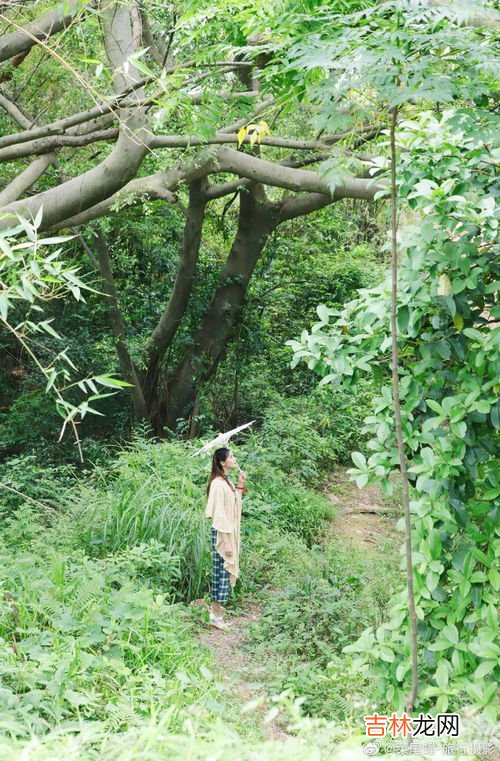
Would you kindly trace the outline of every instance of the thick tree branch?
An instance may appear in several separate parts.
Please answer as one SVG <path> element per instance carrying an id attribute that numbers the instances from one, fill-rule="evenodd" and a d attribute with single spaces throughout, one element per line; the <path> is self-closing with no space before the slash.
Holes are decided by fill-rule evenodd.
<path id="1" fill-rule="evenodd" d="M 249 186 L 252 181 L 246 178 L 239 178 L 236 180 L 232 181 L 210 187 L 207 191 L 207 199 L 212 200 L 236 193 L 240 188 Z M 322 162 L 329 158 L 330 154 L 317 154 L 299 160 L 289 159 L 279 162 L 280 166 L 295 168 L 299 168 L 316 163 Z"/>
<path id="2" fill-rule="evenodd" d="M 336 187 L 333 193 L 329 195 L 314 193 L 288 198 L 282 202 L 280 214 L 280 222 L 286 221 L 301 216 L 311 213 L 344 198 L 349 198 L 362 197 L 366 200 L 372 200 L 376 192 L 382 189 L 380 184 L 375 184 L 374 180 L 359 180 L 359 182 L 368 182 L 367 194 L 363 196 L 353 196 L 347 186 L 340 186 Z"/>
<path id="3" fill-rule="evenodd" d="M 48 153 L 36 159 L 22 172 L 13 179 L 0 193 L 0 207 L 13 202 L 20 198 L 26 190 L 32 186 L 56 160 L 57 154 L 53 153 Z"/>
<path id="4" fill-rule="evenodd" d="M 27 128 L 20 132 L 7 135 L 0 138 L 0 150 L 11 145 L 18 145 L 22 143 L 56 135 L 61 135 L 69 132 L 71 128 L 80 126 L 100 119 L 105 116 L 109 116 L 110 111 L 116 107 L 119 97 L 106 104 L 100 104 L 90 109 L 53 122 L 53 123 L 34 128 Z M 0 94 L 0 106 L 4 108 L 12 117 L 17 123 L 23 125 L 19 118 L 21 112 L 15 104 L 7 99 L 5 95 Z"/>
<path id="5" fill-rule="evenodd" d="M 148 54 L 155 63 L 162 68 L 165 64 L 167 53 L 167 47 L 162 40 L 157 40 L 153 34 L 149 22 L 148 14 L 141 7 L 142 33 L 143 45 L 149 49 Z"/>
<path id="6" fill-rule="evenodd" d="M 160 173 L 133 180 L 123 187 L 120 191 L 82 213 L 60 221 L 50 229 L 56 230 L 73 225 L 79 226 L 108 213 L 116 202 L 127 197 L 127 203 L 133 204 L 148 200 L 166 200 L 173 203 L 177 200 L 174 194 L 180 182 L 190 182 L 201 177 L 217 173 L 232 173 L 240 175 L 239 179 L 207 190 L 207 201 L 236 192 L 241 187 L 247 187 L 257 180 L 263 184 L 304 192 L 318 193 L 326 198 L 326 204 L 345 197 L 373 200 L 375 193 L 383 187 L 372 179 L 356 178 L 344 179 L 342 185 L 336 188 L 333 197 L 325 182 L 314 172 L 300 169 L 302 162 L 289 160 L 276 164 L 229 149 L 223 148 L 209 156 L 187 165 L 179 165 L 167 172 Z M 286 209 L 282 209 L 283 219 L 299 215 L 306 212 L 295 212 L 293 205 L 287 205 Z M 316 160 L 324 160 L 325 156 L 318 156 Z M 297 209 L 303 208 L 298 204 Z"/>
<path id="7" fill-rule="evenodd" d="M 175 281 L 170 297 L 157 325 L 152 333 L 148 348 L 148 367 L 143 386 L 148 408 L 154 419 L 158 410 L 158 380 L 161 363 L 166 350 L 170 346 L 185 312 L 193 286 L 200 247 L 206 205 L 207 201 L 204 194 L 206 179 L 192 181 L 189 190 L 189 202 L 185 224 L 182 249 Z"/>
<path id="8" fill-rule="evenodd" d="M 286 221 L 299 217 L 318 210 L 340 199 L 334 195 L 328 195 L 316 193 L 312 193 L 294 197 L 288 198 L 282 202 L 281 206 L 279 219 L 280 223 Z"/>
<path id="9" fill-rule="evenodd" d="M 128 205 L 134 205 L 140 203 L 144 200 L 163 200 L 174 203 L 178 201 L 175 191 L 181 181 L 188 183 L 220 170 L 215 154 L 207 158 L 201 159 L 188 165 L 179 165 L 166 172 L 162 172 L 133 180 L 127 184 L 116 193 L 82 213 L 61 221 L 51 229 L 56 230 L 74 225 L 79 226 L 99 217 L 108 214 L 115 203 L 126 200 Z"/>
<path id="10" fill-rule="evenodd" d="M 183 416 L 193 402 L 200 384 L 212 377 L 223 355 L 230 334 L 242 308 L 248 283 L 261 253 L 277 222 L 278 206 L 267 201 L 262 187 L 253 185 L 249 190 L 240 194 L 240 207 L 238 229 L 218 286 L 208 309 L 202 319 L 192 345 L 187 351 L 169 381 L 167 391 L 160 406 L 156 426 L 159 434 L 160 424 L 165 421 L 172 427 L 178 417 Z"/>
<path id="11" fill-rule="evenodd" d="M 64 147 L 81 147 L 93 143 L 105 141 L 114 141 L 118 138 L 119 132 L 118 128 L 110 128 L 110 129 L 78 135 L 65 134 L 53 136 L 9 146 L 0 150 L 0 162 L 13 161 L 29 156 L 45 154 Z"/>
<path id="12" fill-rule="evenodd" d="M 100 164 L 68 182 L 30 198 L 10 204 L 1 209 L 5 216 L 0 221 L 0 229 L 4 229 L 12 224 L 12 218 L 19 214 L 32 218 L 43 205 L 43 217 L 40 229 L 44 230 L 64 219 L 68 219 L 107 198 L 133 179 L 147 151 L 146 115 L 143 109 L 121 109 L 118 139 L 112 151 Z M 133 28 L 130 5 L 109 1 L 102 10 L 101 17 L 107 40 L 107 47 L 114 70 L 116 86 L 120 92 L 128 85 L 123 74 L 118 70 L 133 50 Z M 135 78 L 137 74 L 133 66 L 129 66 L 128 76 Z M 141 100 L 144 96 L 143 91 L 137 91 L 134 96 Z"/>
<path id="13" fill-rule="evenodd" d="M 119 304 L 118 294 L 116 289 L 108 246 L 102 228 L 96 227 L 95 247 L 98 254 L 98 265 L 102 280 L 103 290 L 107 297 L 108 312 L 116 349 L 121 370 L 125 381 L 132 384 L 130 392 L 134 409 L 134 416 L 136 420 L 147 419 L 147 410 L 144 397 L 134 364 L 131 358 L 126 342 L 127 332 Z M 85 248 L 89 249 L 88 244 L 84 243 Z"/>
<path id="14" fill-rule="evenodd" d="M 217 154 L 222 171 L 232 172 L 260 183 L 300 192 L 307 192 L 318 193 L 332 197 L 332 194 L 326 182 L 320 178 L 318 174 L 309 170 L 292 168 L 272 163 L 241 152 L 226 148 L 220 148 Z M 379 188 L 371 181 L 366 179 L 346 178 L 338 191 L 342 193 L 341 197 L 362 198 L 371 200 Z"/>
<path id="15" fill-rule="evenodd" d="M 21 28 L 0 38 L 0 62 L 4 61 L 21 53 L 29 50 L 40 41 L 46 40 L 71 24 L 75 18 L 83 9 L 81 0 L 68 0 L 64 3 L 59 3 L 53 8 L 33 21 L 28 23 Z M 9 19 L 0 13 L 0 17 L 8 23 Z"/>

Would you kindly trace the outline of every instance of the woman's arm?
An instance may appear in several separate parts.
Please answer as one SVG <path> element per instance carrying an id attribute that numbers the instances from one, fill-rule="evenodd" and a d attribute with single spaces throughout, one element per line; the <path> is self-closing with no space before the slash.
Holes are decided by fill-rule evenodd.
<path id="1" fill-rule="evenodd" d="M 238 481 L 236 488 L 237 489 L 241 491 L 242 497 L 246 492 L 246 483 L 247 477 L 245 472 L 240 470 L 239 472 Z"/>

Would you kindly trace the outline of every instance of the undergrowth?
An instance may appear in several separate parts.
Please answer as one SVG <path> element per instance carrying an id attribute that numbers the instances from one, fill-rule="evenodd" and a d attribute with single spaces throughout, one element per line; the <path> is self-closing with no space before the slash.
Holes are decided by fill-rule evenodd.
<path id="1" fill-rule="evenodd" d="M 197 749 L 191 757 L 205 759 L 209 746 L 219 748 L 223 759 L 244 741 L 249 760 L 253 747 L 259 758 L 266 758 L 267 746 L 262 744 L 263 728 L 251 715 L 230 706 L 209 652 L 200 645 L 195 634 L 204 616 L 187 603 L 207 595 L 210 571 L 208 523 L 204 516 L 204 498 L 209 461 L 187 456 L 199 443 L 155 442 L 138 435 L 111 460 L 80 477 L 64 468 L 47 473 L 37 482 L 37 464 L 25 458 L 23 479 L 14 467 L 11 479 L 36 496 L 30 501 L 10 497 L 4 511 L 0 547 L 0 757 L 9 761 L 22 755 L 23 759 L 70 758 L 80 761 L 134 758 L 141 741 L 148 760 L 162 757 L 181 758 L 189 736 Z M 365 624 L 356 599 L 364 599 L 359 581 L 334 575 L 341 569 L 318 543 L 323 522 L 333 510 L 326 499 L 312 490 L 306 474 L 284 472 L 263 438 L 256 435 L 236 452 L 250 479 L 242 526 L 242 574 L 230 607 L 254 596 L 267 601 L 262 624 L 252 633 L 254 650 L 273 639 L 268 687 L 271 693 L 283 693 L 274 709 L 290 723 L 292 735 L 312 738 L 333 757 L 333 746 L 352 732 L 332 726 L 311 724 L 302 713 L 345 720 L 348 715 L 349 692 L 340 687 L 321 705 L 321 695 L 335 686 L 341 672 L 336 663 L 341 643 L 349 641 Z M 302 745 L 291 738 L 286 757 L 302 758 Z"/>

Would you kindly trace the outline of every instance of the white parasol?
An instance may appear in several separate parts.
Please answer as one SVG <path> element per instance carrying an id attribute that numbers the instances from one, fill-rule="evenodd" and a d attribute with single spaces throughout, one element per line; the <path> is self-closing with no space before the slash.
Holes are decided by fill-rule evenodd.
<path id="1" fill-rule="evenodd" d="M 225 446 L 228 442 L 230 438 L 236 434 L 252 425 L 256 421 L 254 420 L 249 422 L 227 432 L 219 434 L 218 436 L 206 444 L 200 449 L 192 454 L 191 457 L 206 453 L 213 447 L 217 448 Z"/>

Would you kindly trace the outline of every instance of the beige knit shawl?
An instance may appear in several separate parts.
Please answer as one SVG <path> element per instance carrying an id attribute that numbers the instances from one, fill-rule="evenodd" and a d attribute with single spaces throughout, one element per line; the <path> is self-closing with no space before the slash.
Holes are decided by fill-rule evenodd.
<path id="1" fill-rule="evenodd" d="M 211 481 L 205 513 L 206 517 L 212 519 L 212 525 L 217 531 L 216 549 L 224 559 L 224 568 L 229 572 L 231 588 L 235 586 L 239 573 L 240 533 L 242 502 L 241 491 L 236 489 L 222 477 L 218 476 Z M 227 552 L 228 548 L 232 552 L 232 556 L 228 557 Z"/>

